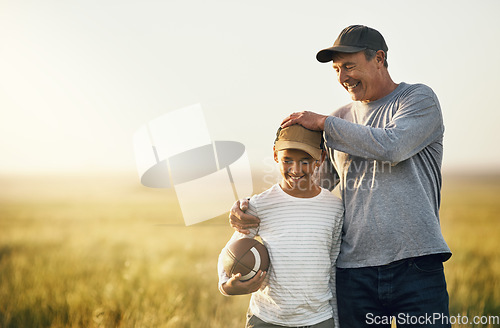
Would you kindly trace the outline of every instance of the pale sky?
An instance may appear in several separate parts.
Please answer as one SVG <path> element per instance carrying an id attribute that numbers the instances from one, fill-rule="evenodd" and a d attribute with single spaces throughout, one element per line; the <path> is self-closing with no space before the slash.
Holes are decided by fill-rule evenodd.
<path id="1" fill-rule="evenodd" d="M 131 171 L 136 169 L 131 137 L 140 126 L 167 112 L 197 103 L 202 106 L 212 140 L 239 141 L 245 145 L 253 167 L 258 167 L 271 158 L 272 142 L 278 125 L 285 116 L 294 111 L 309 110 L 327 114 L 350 101 L 348 94 L 338 83 L 331 65 L 318 63 L 315 58 L 317 51 L 331 45 L 341 30 L 348 25 L 361 24 L 375 28 L 383 34 L 389 47 L 388 55 L 389 71 L 395 82 L 422 83 L 429 85 L 438 95 L 445 120 L 445 151 L 443 172 L 464 169 L 470 172 L 500 168 L 500 153 L 498 145 L 500 110 L 495 102 L 500 74 L 500 36 L 500 1 L 438 1 L 434 0 L 406 1 L 313 1 L 281 0 L 265 1 L 205 0 L 124 1 L 96 0 L 66 1 L 46 0 L 42 1 L 0 0 L 0 174 L 44 172 Z"/>

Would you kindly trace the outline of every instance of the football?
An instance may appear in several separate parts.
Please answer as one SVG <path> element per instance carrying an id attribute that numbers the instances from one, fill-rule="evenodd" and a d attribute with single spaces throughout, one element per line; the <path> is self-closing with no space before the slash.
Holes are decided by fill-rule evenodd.
<path id="1" fill-rule="evenodd" d="M 230 277 L 235 274 L 240 273 L 242 277 L 241 277 L 240 281 L 245 281 L 254 277 L 259 270 L 266 271 L 268 270 L 270 262 L 269 255 L 266 247 L 262 243 L 255 239 L 249 238 L 242 238 L 232 242 L 225 248 L 222 259 L 223 267 L 227 275 Z"/>

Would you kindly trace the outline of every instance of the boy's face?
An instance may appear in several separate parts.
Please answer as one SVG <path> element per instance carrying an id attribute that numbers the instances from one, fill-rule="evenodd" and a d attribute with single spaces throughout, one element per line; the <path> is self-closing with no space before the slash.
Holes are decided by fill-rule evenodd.
<path id="1" fill-rule="evenodd" d="M 315 170 L 319 165 L 321 161 L 316 161 L 312 156 L 302 150 L 294 149 L 284 149 L 286 150 L 274 151 L 274 159 L 279 164 L 280 172 L 283 177 L 281 188 L 296 192 L 305 191 L 309 191 L 314 184 L 312 176 Z"/>

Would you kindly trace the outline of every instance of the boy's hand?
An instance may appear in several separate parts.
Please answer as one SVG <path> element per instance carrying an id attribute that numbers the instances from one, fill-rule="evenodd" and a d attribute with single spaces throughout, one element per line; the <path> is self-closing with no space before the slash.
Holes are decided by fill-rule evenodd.
<path id="1" fill-rule="evenodd" d="M 260 219 L 252 215 L 244 213 L 248 208 L 248 199 L 242 199 L 234 203 L 229 215 L 230 225 L 237 231 L 244 234 L 248 234 L 250 231 L 247 229 L 258 227 L 260 222 Z"/>
<path id="2" fill-rule="evenodd" d="M 238 295 L 249 294 L 259 290 L 264 280 L 266 273 L 261 270 L 259 270 L 255 276 L 251 279 L 243 282 L 239 280 L 242 278 L 240 273 L 232 276 L 227 282 L 222 285 L 223 290 L 229 295 Z"/>

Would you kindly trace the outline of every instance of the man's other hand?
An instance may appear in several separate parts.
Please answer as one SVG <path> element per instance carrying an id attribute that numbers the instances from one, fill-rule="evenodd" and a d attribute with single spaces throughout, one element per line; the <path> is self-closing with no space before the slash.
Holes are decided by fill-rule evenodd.
<path id="1" fill-rule="evenodd" d="M 237 231 L 244 234 L 248 234 L 250 231 L 247 229 L 258 227 L 260 222 L 259 218 L 249 214 L 244 213 L 248 208 L 248 199 L 243 199 L 235 202 L 232 207 L 229 216 L 230 225 Z"/>

